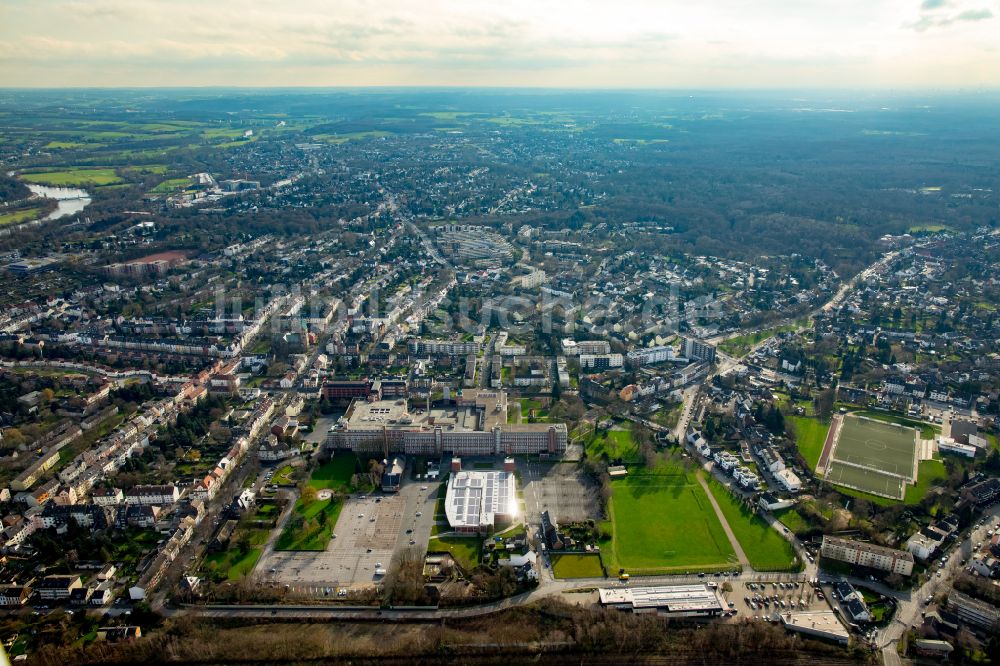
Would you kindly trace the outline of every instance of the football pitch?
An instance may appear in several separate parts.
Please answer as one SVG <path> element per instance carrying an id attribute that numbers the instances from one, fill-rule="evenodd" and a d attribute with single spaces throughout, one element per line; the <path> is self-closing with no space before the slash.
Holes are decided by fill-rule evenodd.
<path id="1" fill-rule="evenodd" d="M 850 488 L 894 499 L 903 499 L 906 485 L 916 481 L 916 469 L 917 434 L 915 429 L 851 415 L 845 418 L 837 439 L 832 460 L 826 475 L 827 481 Z"/>

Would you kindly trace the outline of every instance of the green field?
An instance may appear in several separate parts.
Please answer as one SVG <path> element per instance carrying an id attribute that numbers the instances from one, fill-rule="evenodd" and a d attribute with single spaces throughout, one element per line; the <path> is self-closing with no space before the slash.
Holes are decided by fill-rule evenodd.
<path id="1" fill-rule="evenodd" d="M 632 573 L 663 573 L 733 568 L 736 564 L 735 553 L 704 491 L 695 478 L 675 463 L 663 463 L 654 470 L 635 469 L 625 478 L 612 481 L 613 494 L 609 504 L 611 542 L 602 546 L 602 555 L 609 570 L 623 568 Z"/>
<path id="2" fill-rule="evenodd" d="M 4 213 L 0 213 L 0 227 L 7 225 L 16 224 L 36 219 L 40 216 L 43 209 L 40 207 L 35 207 Z"/>
<path id="3" fill-rule="evenodd" d="M 821 455 L 830 424 L 815 418 L 796 416 L 785 416 L 794 425 L 796 436 L 796 446 L 812 470 L 815 470 Z"/>
<path id="4" fill-rule="evenodd" d="M 327 488 L 334 490 L 346 489 L 350 487 L 352 475 L 355 475 L 357 459 L 353 453 L 337 453 L 330 461 L 320 466 L 313 473 L 307 485 L 318 490 Z"/>
<path id="5" fill-rule="evenodd" d="M 204 567 L 210 574 L 216 572 L 225 572 L 226 579 L 230 581 L 238 580 L 251 572 L 262 554 L 262 548 L 251 548 L 246 554 L 240 554 L 238 550 L 234 549 L 225 552 L 208 554 L 205 558 Z"/>
<path id="6" fill-rule="evenodd" d="M 599 458 L 605 455 L 610 460 L 638 461 L 638 449 L 633 439 L 631 432 L 627 430 L 601 430 L 595 432 L 586 446 L 587 457 Z"/>
<path id="7" fill-rule="evenodd" d="M 316 500 L 309 502 L 300 498 L 295 505 L 293 513 L 276 541 L 275 550 L 308 551 L 323 551 L 327 547 L 344 502 L 339 497 L 335 496 L 328 500 Z"/>
<path id="8" fill-rule="evenodd" d="M 920 502 L 927 494 L 931 487 L 945 480 L 948 476 L 946 466 L 939 460 L 923 460 L 918 463 L 918 478 L 916 484 L 907 486 L 904 501 L 908 504 L 915 504 Z"/>
<path id="9" fill-rule="evenodd" d="M 553 571 L 556 578 L 595 578 L 604 576 L 599 556 L 595 554 L 553 554 L 551 559 Z"/>
<path id="10" fill-rule="evenodd" d="M 729 339 L 721 343 L 718 347 L 721 351 L 731 356 L 737 357 L 741 357 L 749 352 L 752 347 L 770 337 L 779 333 L 795 331 L 801 326 L 805 326 L 809 322 L 806 320 L 801 320 L 793 323 L 756 332 L 737 336 Z"/>
<path id="11" fill-rule="evenodd" d="M 774 514 L 777 519 L 794 533 L 798 533 L 803 532 L 810 527 L 793 506 L 788 508 L 776 511 Z"/>
<path id="12" fill-rule="evenodd" d="M 76 167 L 63 170 L 26 173 L 22 173 L 18 176 L 23 180 L 28 182 L 56 186 L 99 186 L 115 184 L 124 182 L 116 173 L 114 168 L 80 168 Z"/>
<path id="13" fill-rule="evenodd" d="M 56 150 L 80 148 L 92 146 L 94 144 L 88 144 L 69 141 L 51 141 L 43 147 L 50 150 L 54 149 Z"/>
<path id="14" fill-rule="evenodd" d="M 363 131 L 359 132 L 353 132 L 341 134 L 317 134 L 310 137 L 314 140 L 337 145 L 352 140 L 359 140 L 373 138 L 381 138 L 391 136 L 392 132 L 382 131 Z"/>
<path id="15" fill-rule="evenodd" d="M 709 488 L 720 507 L 731 529 L 739 542 L 751 565 L 756 571 L 783 571 L 798 570 L 800 566 L 791 544 L 762 518 L 746 507 L 721 484 L 713 478 L 709 480 Z"/>
<path id="16" fill-rule="evenodd" d="M 191 183 L 191 179 L 186 177 L 182 178 L 176 178 L 163 181 L 150 190 L 151 193 L 156 194 L 168 194 L 186 189 Z"/>
<path id="17" fill-rule="evenodd" d="M 827 481 L 865 492 L 897 500 L 904 499 L 906 483 L 913 480 L 913 466 L 916 454 L 916 431 L 909 427 L 850 415 L 845 417 L 838 438 L 833 459 L 826 476 Z"/>
<path id="18" fill-rule="evenodd" d="M 444 536 L 446 537 L 432 537 L 428 543 L 428 553 L 435 552 L 449 552 L 457 563 L 467 572 L 478 566 L 482 545 L 482 540 L 476 537 Z"/>
<path id="19" fill-rule="evenodd" d="M 291 465 L 285 465 L 277 470 L 272 478 L 272 483 L 279 485 L 291 485 L 295 483 L 294 478 L 294 471 Z"/>

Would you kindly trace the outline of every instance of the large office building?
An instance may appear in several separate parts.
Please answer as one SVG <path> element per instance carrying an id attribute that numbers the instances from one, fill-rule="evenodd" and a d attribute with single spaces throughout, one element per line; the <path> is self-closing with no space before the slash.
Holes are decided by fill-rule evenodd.
<path id="1" fill-rule="evenodd" d="M 514 470 L 514 459 L 505 458 L 503 470 L 462 471 L 460 458 L 454 458 L 448 482 L 445 503 L 445 512 L 450 527 L 456 532 L 468 534 L 487 534 L 497 526 L 512 523 L 517 512 L 516 484 Z"/>
<path id="2" fill-rule="evenodd" d="M 392 453 L 439 456 L 446 453 L 459 456 L 489 456 L 535 454 L 560 455 L 565 451 L 567 443 L 567 429 L 564 423 L 509 424 L 507 420 L 507 396 L 505 392 L 479 389 L 467 389 L 456 395 L 447 406 L 429 408 L 404 400 L 355 400 L 341 419 L 327 432 L 326 445 L 331 448 L 370 453 L 385 457 Z"/>
<path id="3" fill-rule="evenodd" d="M 850 540 L 824 535 L 821 548 L 821 555 L 828 558 L 870 568 L 908 576 L 912 574 L 914 562 L 913 553 L 889 548 L 869 543 Z"/>

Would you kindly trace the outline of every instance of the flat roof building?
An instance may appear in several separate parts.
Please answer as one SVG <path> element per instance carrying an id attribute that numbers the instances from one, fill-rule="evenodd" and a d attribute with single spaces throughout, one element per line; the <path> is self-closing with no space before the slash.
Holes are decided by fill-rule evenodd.
<path id="1" fill-rule="evenodd" d="M 786 630 L 833 641 L 845 645 L 849 643 L 849 633 L 833 611 L 812 611 L 781 614 L 781 621 Z"/>
<path id="2" fill-rule="evenodd" d="M 516 483 L 513 468 L 513 460 L 505 461 L 505 468 L 501 471 L 492 470 L 480 471 L 461 470 L 461 461 L 457 458 L 452 460 L 452 471 L 449 477 L 445 502 L 445 511 L 448 522 L 454 531 L 461 533 L 476 534 L 487 534 L 499 523 L 511 523 L 517 513 Z"/>
<path id="3" fill-rule="evenodd" d="M 408 455 L 441 455 L 445 453 L 462 456 L 482 456 L 532 454 L 561 455 L 566 449 L 568 433 L 564 423 L 507 424 L 507 397 L 506 392 L 480 389 L 467 389 L 446 406 L 427 408 L 415 403 L 411 406 L 406 399 L 392 400 L 355 400 L 346 413 L 327 434 L 326 445 L 331 448 L 345 448 L 354 451 L 374 453 L 387 457 L 389 453 L 402 452 Z"/>
<path id="4" fill-rule="evenodd" d="M 655 613 L 679 617 L 711 617 L 721 615 L 727 607 L 717 590 L 701 584 L 651 587 L 603 588 L 598 589 L 601 605 L 639 613 Z"/>

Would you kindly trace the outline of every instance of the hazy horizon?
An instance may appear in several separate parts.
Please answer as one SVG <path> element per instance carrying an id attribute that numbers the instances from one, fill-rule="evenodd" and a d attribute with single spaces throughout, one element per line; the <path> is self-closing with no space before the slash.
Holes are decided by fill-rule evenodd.
<path id="1" fill-rule="evenodd" d="M 874 2 L 813 0 L 792 5 L 776 1 L 717 0 L 693 6 L 673 1 L 624 0 L 616 3 L 585 2 L 430 2 L 417 6 L 401 1 L 342 0 L 334 4 L 305 0 L 281 7 L 258 0 L 205 3 L 108 0 L 10 0 L 0 10 L 0 87 L 82 88 L 209 87 L 452 87 L 598 89 L 957 89 L 1000 86 L 1000 49 L 996 45 L 998 0 L 878 0 Z"/>

